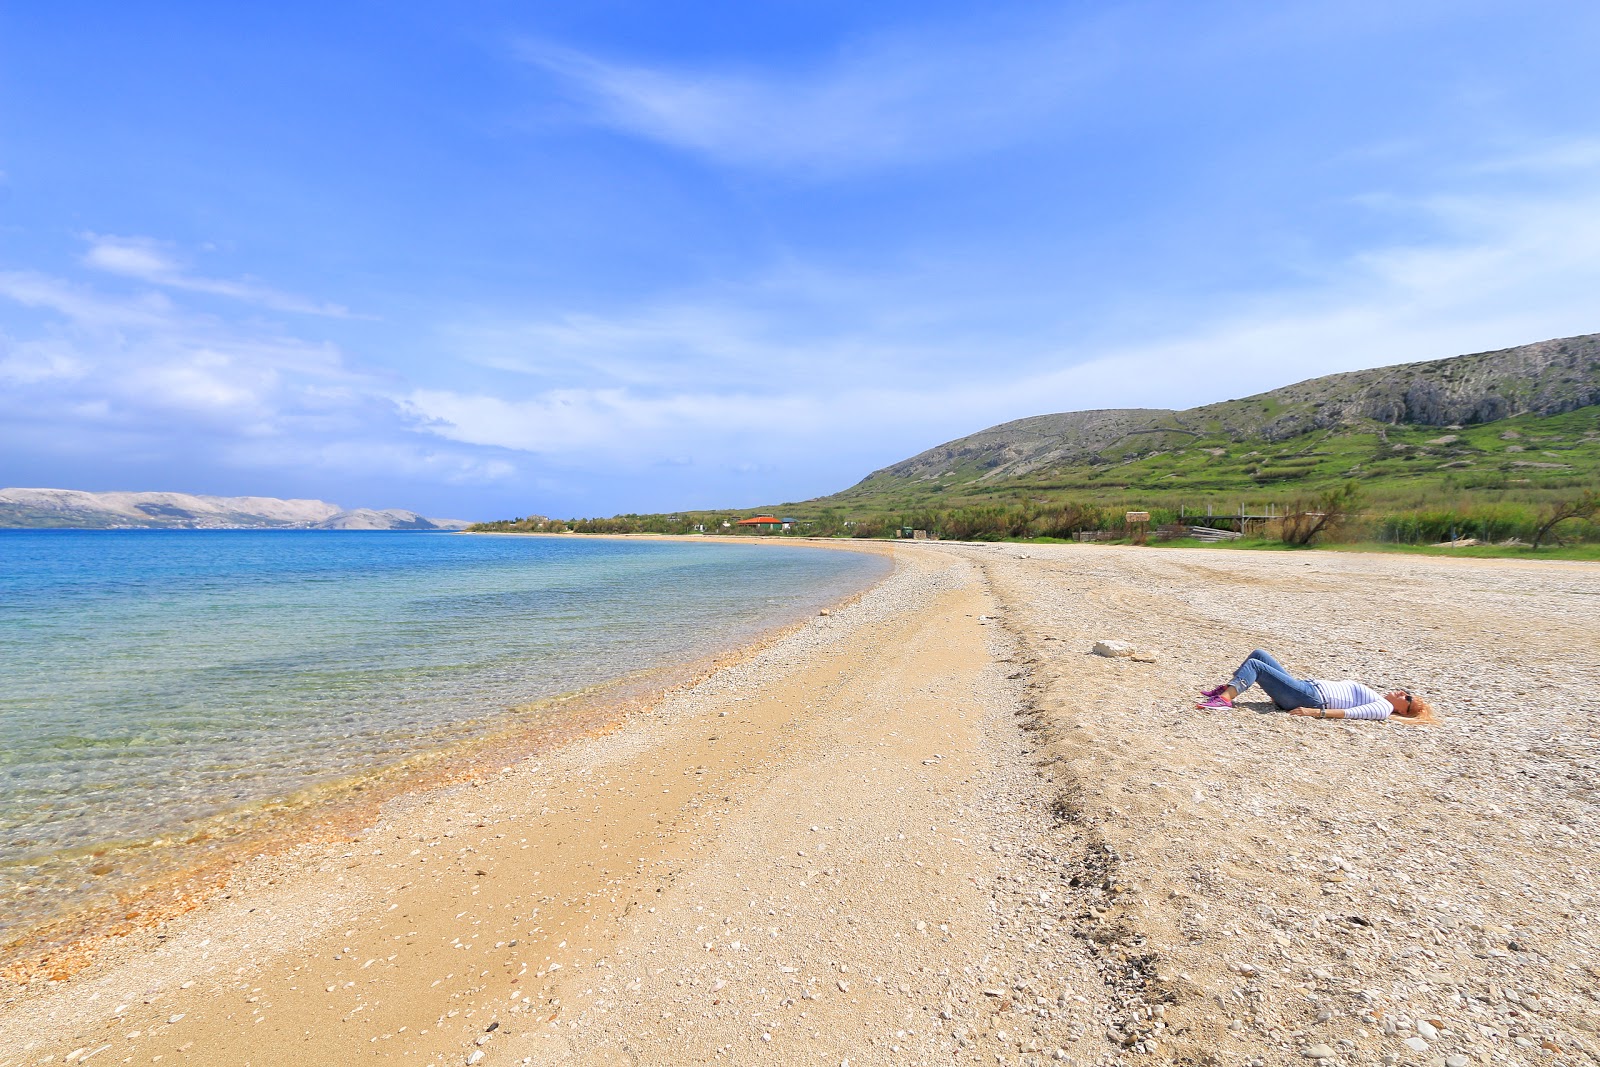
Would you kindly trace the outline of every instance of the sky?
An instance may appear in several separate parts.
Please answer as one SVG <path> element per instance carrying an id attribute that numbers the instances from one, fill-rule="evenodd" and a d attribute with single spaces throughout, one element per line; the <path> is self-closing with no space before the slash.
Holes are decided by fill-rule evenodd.
<path id="1" fill-rule="evenodd" d="M 1592 2 L 1007 2 L 519 3 L 332 0 L 250 4 L 15 3 L 0 7 L 0 485 L 299 497 L 473 519 L 752 507 L 830 494 L 899 459 L 1000 422 L 1049 412 L 1106 407 L 1191 407 L 1348 369 L 1443 357 L 1600 330 L 1600 11 Z"/>

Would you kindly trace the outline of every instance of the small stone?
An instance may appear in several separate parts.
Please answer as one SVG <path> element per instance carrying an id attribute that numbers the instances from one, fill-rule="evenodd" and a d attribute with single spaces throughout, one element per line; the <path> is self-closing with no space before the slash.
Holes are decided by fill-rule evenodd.
<path id="1" fill-rule="evenodd" d="M 1092 650 L 1094 655 L 1113 658 L 1125 658 L 1132 657 L 1137 650 L 1132 645 L 1125 642 L 1113 640 L 1100 640 L 1095 643 Z"/>
<path id="2" fill-rule="evenodd" d="M 1326 1044 L 1318 1043 L 1303 1050 L 1300 1055 L 1305 1059 L 1321 1060 L 1330 1059 L 1335 1056 L 1334 1050 Z"/>
<path id="3" fill-rule="evenodd" d="M 1445 1061 L 1446 1067 L 1468 1067 L 1470 1060 L 1465 1054 L 1456 1053 L 1447 1057 Z"/>
<path id="4" fill-rule="evenodd" d="M 840 992 L 849 992 L 849 984 L 845 980 L 841 979 L 837 981 L 837 987 Z"/>
<path id="5" fill-rule="evenodd" d="M 1438 1036 L 1438 1030 L 1428 1021 L 1424 1019 L 1418 1019 L 1415 1024 L 1417 1032 L 1421 1037 L 1430 1041 L 1435 1040 Z"/>
<path id="6" fill-rule="evenodd" d="M 1409 1048 L 1418 1052 L 1424 1051 L 1429 1047 L 1427 1041 L 1420 1037 L 1414 1036 L 1403 1039 L 1403 1043 Z"/>
<path id="7" fill-rule="evenodd" d="M 484 1058 L 485 1054 L 482 1049 L 478 1049 L 470 1054 L 466 1059 L 466 1063 L 470 1066 L 478 1063 Z"/>

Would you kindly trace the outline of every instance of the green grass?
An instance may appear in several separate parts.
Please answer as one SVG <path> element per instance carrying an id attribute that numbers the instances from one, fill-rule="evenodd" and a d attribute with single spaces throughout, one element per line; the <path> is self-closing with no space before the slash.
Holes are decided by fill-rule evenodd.
<path id="1" fill-rule="evenodd" d="M 1441 498 L 1469 494 L 1475 502 L 1502 501 L 1542 503 L 1573 487 L 1600 483 L 1600 406 L 1553 416 L 1523 416 L 1460 429 L 1369 424 L 1332 431 L 1316 431 L 1281 441 L 1234 441 L 1220 434 L 1197 440 L 1183 436 L 1178 446 L 1139 452 L 1157 435 L 1142 435 L 1090 462 L 1067 465 L 1010 479 L 984 482 L 987 469 L 974 462 L 959 463 L 935 484 L 880 474 L 833 496 L 776 506 L 804 518 L 828 506 L 855 512 L 892 512 L 931 506 L 945 508 L 1016 501 L 1084 500 L 1099 503 L 1219 505 L 1230 511 L 1239 504 L 1253 505 L 1279 501 L 1355 478 L 1372 506 L 1383 511 L 1436 505 Z"/>

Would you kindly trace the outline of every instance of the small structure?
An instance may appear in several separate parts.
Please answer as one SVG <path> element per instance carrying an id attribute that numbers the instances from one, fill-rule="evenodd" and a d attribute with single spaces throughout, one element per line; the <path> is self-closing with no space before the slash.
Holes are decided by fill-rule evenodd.
<path id="1" fill-rule="evenodd" d="M 768 515 L 760 515 L 739 520 L 735 525 L 739 527 L 755 528 L 759 532 L 768 532 L 779 529 L 786 530 L 791 529 L 794 520 L 789 518 L 780 518 Z"/>
<path id="2" fill-rule="evenodd" d="M 1207 504 L 1203 518 L 1197 511 L 1192 518 L 1196 520 L 1203 519 L 1203 524 L 1193 523 L 1184 504 L 1179 507 L 1179 523 L 1188 523 L 1196 530 L 1215 530 L 1230 531 L 1241 536 L 1261 532 L 1271 523 L 1280 520 L 1284 517 L 1276 504 L 1267 504 L 1264 509 L 1257 507 L 1250 511 L 1244 503 L 1238 503 L 1235 514 L 1215 513 L 1213 505 Z"/>
<path id="3" fill-rule="evenodd" d="M 1147 511 L 1127 511 L 1125 521 L 1130 535 L 1135 544 L 1143 545 L 1147 542 L 1151 514 Z"/>

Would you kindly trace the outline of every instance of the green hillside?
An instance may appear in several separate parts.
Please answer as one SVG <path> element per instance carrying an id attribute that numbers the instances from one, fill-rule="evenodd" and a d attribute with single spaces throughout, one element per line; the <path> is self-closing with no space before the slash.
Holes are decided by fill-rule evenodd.
<path id="1" fill-rule="evenodd" d="M 1351 536 L 1420 544 L 1466 531 L 1489 540 L 1526 537 L 1538 529 L 1544 508 L 1600 489 L 1600 333 L 1444 359 L 1323 376 L 1253 396 L 1180 411 L 1149 409 L 1089 410 L 1031 417 L 982 430 L 874 472 L 855 485 L 831 496 L 752 509 L 795 519 L 788 534 L 881 536 L 907 526 L 954 538 L 1063 537 L 1086 531 L 1116 532 L 1125 510 L 1148 510 L 1157 524 L 1207 512 L 1261 511 L 1300 503 L 1315 511 L 1317 497 L 1341 486 L 1359 505 L 1342 528 Z M 520 519 L 482 525 L 482 529 L 752 533 L 730 525 L 751 512 L 727 510 L 573 520 Z M 1600 526 L 1580 519 L 1567 523 L 1566 532 L 1583 539 L 1600 538 Z"/>
<path id="2" fill-rule="evenodd" d="M 1354 478 L 1380 496 L 1415 496 L 1462 488 L 1512 494 L 1528 499 L 1577 484 L 1593 484 L 1598 469 L 1595 412 L 1600 410 L 1600 335 L 1584 335 L 1484 353 L 1324 376 L 1249 397 L 1180 411 L 1133 409 L 1072 412 L 1017 420 L 944 444 L 876 472 L 841 493 L 790 507 L 889 508 L 947 506 L 1031 496 L 1122 500 L 1131 491 L 1163 500 L 1219 494 L 1272 498 Z"/>
<path id="3" fill-rule="evenodd" d="M 1272 501 L 1355 478 L 1373 502 L 1410 505 L 1471 490 L 1496 499 L 1539 501 L 1568 488 L 1600 484 L 1600 405 L 1556 415 L 1524 415 L 1472 426 L 1389 425 L 1368 420 L 1273 441 L 1258 436 L 1239 439 L 1221 433 L 1185 438 L 1181 446 L 1148 448 L 1149 439 L 1123 441 L 1092 457 L 994 479 L 988 457 L 970 457 L 955 462 L 932 478 L 881 472 L 834 496 L 780 506 L 788 512 L 808 515 L 824 509 L 869 512 L 934 507 L 954 507 L 1018 499 L 1109 501 L 1149 500 L 1151 504 Z"/>

